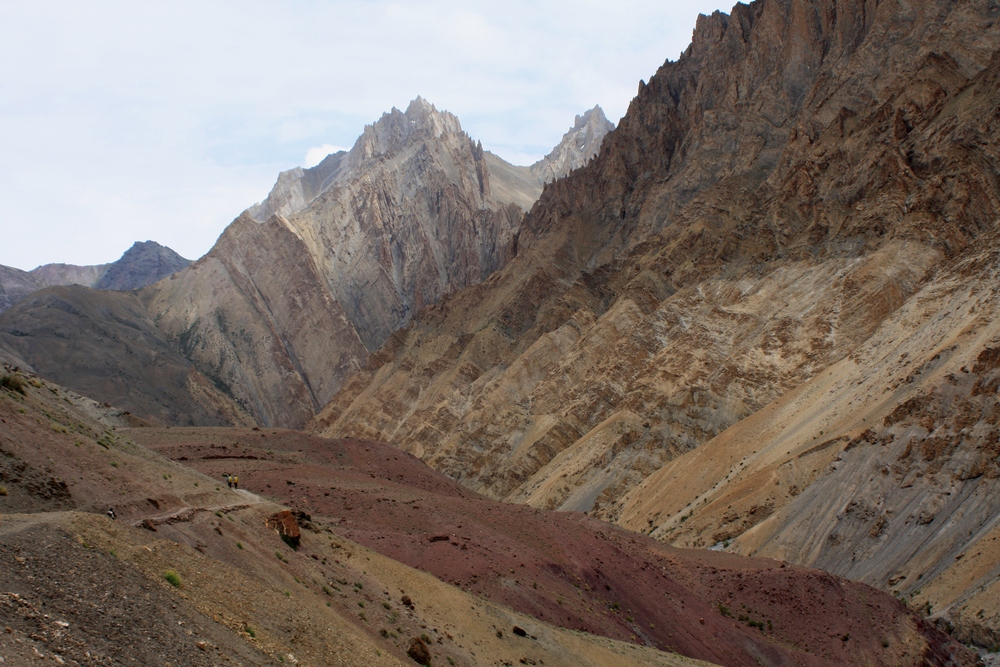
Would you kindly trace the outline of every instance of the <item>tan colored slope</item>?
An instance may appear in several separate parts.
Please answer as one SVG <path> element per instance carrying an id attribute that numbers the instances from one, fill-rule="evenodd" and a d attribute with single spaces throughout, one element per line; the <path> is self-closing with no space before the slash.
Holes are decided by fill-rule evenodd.
<path id="1" fill-rule="evenodd" d="M 417 455 L 440 471 L 492 497 L 615 519 L 618 500 L 665 463 L 701 445 L 853 353 L 947 261 L 984 239 L 1000 213 L 993 114 L 999 88 L 991 55 L 1000 44 L 1000 32 L 985 3 L 884 6 L 867 15 L 858 2 L 836 7 L 820 0 L 785 3 L 764 0 L 700 19 L 691 48 L 643 86 L 625 118 L 590 165 L 548 186 L 521 226 L 517 255 L 508 266 L 477 287 L 456 293 L 397 333 L 329 403 L 309 428 L 320 434 L 380 439 Z"/>
<path id="2" fill-rule="evenodd" d="M 960 625 L 965 639 L 993 637 L 1000 627 L 1000 614 L 991 601 L 1000 573 L 987 558 L 994 551 L 1000 513 L 997 491 L 998 417 L 996 349 L 1000 346 L 1000 283 L 995 267 L 997 252 L 990 249 L 963 261 L 930 282 L 887 321 L 858 351 L 762 410 L 655 473 L 624 499 L 619 523 L 680 545 L 710 546 L 721 542 L 737 553 L 774 557 L 817 567 L 905 595 Z"/>

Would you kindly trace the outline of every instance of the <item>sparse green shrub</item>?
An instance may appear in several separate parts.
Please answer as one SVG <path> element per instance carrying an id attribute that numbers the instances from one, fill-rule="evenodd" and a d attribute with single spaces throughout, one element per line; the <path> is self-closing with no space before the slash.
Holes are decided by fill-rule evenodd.
<path id="1" fill-rule="evenodd" d="M 391 605 L 387 602 L 383 602 L 382 605 L 386 610 L 389 610 L 391 607 Z"/>
<path id="2" fill-rule="evenodd" d="M 732 614 L 727 606 L 719 602 L 718 607 L 719 612 L 724 616 L 732 617 Z"/>
<path id="3" fill-rule="evenodd" d="M 166 581 L 176 588 L 182 588 L 182 581 L 180 575 L 176 571 L 171 569 L 164 572 L 163 576 Z"/>
<path id="4" fill-rule="evenodd" d="M 332 592 L 330 588 L 328 586 L 324 585 L 323 587 L 322 585 L 322 589 L 325 594 L 329 596 L 332 596 Z"/>
<path id="5" fill-rule="evenodd" d="M 19 375 L 11 374 L 0 376 L 0 387 L 13 392 L 17 392 L 25 396 L 25 382 Z"/>
<path id="6" fill-rule="evenodd" d="M 251 626 L 246 626 L 245 629 L 246 634 L 250 636 L 252 638 L 256 638 L 256 634 L 254 630 Z"/>
<path id="7" fill-rule="evenodd" d="M 0 485 L 0 496 L 7 496 L 8 494 L 8 490 L 6 486 Z"/>
<path id="8" fill-rule="evenodd" d="M 363 612 L 359 612 L 358 616 L 363 620 L 367 620 L 367 618 L 364 612 L 362 611 Z"/>
<path id="9" fill-rule="evenodd" d="M 357 603 L 359 607 L 363 608 L 365 605 L 364 600 L 358 600 Z"/>
<path id="10" fill-rule="evenodd" d="M 238 549 L 243 550 L 243 546 L 241 542 L 237 542 L 237 545 Z"/>

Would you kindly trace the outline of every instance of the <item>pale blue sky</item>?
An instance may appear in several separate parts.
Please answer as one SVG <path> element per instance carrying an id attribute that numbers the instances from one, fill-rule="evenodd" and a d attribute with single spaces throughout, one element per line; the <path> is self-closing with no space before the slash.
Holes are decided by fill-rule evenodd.
<path id="1" fill-rule="evenodd" d="M 697 14 L 732 7 L 717 0 L 674 0 L 452 2 L 443 0 L 328 2 L 237 0 L 167 2 L 8 0 L 0 4 L 0 201 L 0 263 L 28 270 L 48 261 L 89 264 L 113 261 L 135 240 L 156 239 L 192 259 L 206 253 L 224 227 L 247 206 L 265 197 L 279 171 L 303 164 L 323 146 L 351 146 L 363 127 L 394 106 L 403 109 L 417 94 L 458 116 L 465 130 L 488 149 L 517 164 L 528 164 L 546 153 L 572 124 L 574 115 L 600 103 L 613 122 L 623 115 L 640 79 L 648 79 L 666 59 L 674 60 L 689 42 Z"/>

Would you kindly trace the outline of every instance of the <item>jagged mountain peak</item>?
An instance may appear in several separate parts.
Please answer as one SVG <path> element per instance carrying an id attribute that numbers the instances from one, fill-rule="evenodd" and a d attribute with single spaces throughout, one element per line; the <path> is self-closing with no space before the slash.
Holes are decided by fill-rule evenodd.
<path id="1" fill-rule="evenodd" d="M 563 136 L 561 141 L 550 153 L 529 168 L 543 183 L 553 181 L 566 175 L 574 169 L 584 165 L 597 154 L 605 136 L 616 127 L 607 119 L 600 105 L 596 105 L 583 114 L 575 116 L 574 124 Z"/>
<path id="2" fill-rule="evenodd" d="M 467 138 L 457 117 L 447 111 L 438 111 L 433 104 L 419 96 L 409 103 L 404 113 L 394 107 L 373 124 L 366 127 L 350 152 L 353 161 L 391 155 L 418 141 L 441 138 L 446 135 L 455 135 Z"/>

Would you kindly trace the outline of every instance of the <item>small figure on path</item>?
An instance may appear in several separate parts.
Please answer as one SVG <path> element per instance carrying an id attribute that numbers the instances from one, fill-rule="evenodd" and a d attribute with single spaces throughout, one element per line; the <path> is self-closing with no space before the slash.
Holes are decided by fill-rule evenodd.
<path id="1" fill-rule="evenodd" d="M 233 479 L 233 488 L 238 489 L 238 476 L 234 476 Z"/>
<path id="2" fill-rule="evenodd" d="M 110 507 L 106 514 L 109 518 L 116 521 L 117 517 L 115 511 L 113 507 Z"/>

